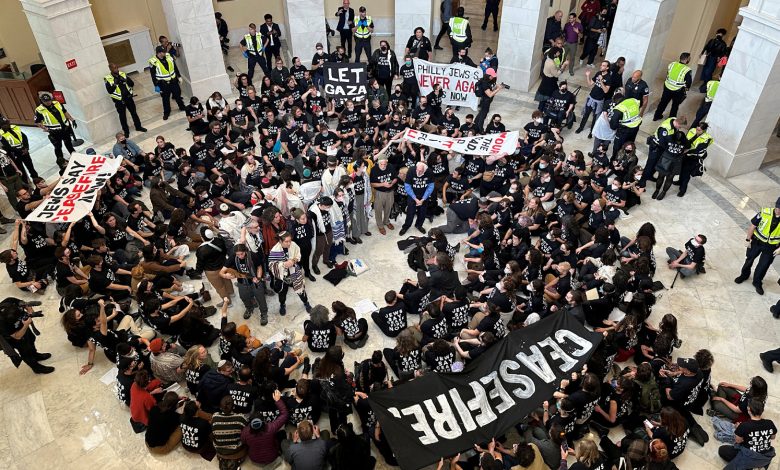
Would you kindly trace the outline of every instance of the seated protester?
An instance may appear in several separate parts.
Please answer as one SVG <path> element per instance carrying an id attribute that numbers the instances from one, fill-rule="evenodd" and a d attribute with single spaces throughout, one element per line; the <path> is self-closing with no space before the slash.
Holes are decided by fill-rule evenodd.
<path id="1" fill-rule="evenodd" d="M 263 346 L 258 352 L 253 363 L 254 382 L 258 384 L 262 384 L 266 382 L 274 382 L 279 390 L 295 387 L 296 382 L 289 376 L 303 363 L 306 371 L 309 362 L 293 353 L 286 353 L 277 348 L 270 349 Z"/>
<path id="2" fill-rule="evenodd" d="M 228 385 L 227 390 L 229 395 L 233 400 L 235 412 L 247 415 L 252 411 L 252 406 L 259 394 L 259 390 L 252 382 L 253 375 L 251 367 L 247 366 L 242 366 L 239 370 L 236 381 Z"/>
<path id="3" fill-rule="evenodd" d="M 310 319 L 304 322 L 304 334 L 302 341 L 307 342 L 309 349 L 314 352 L 324 352 L 336 344 L 336 328 L 329 318 L 329 312 L 326 306 L 320 305 L 315 305 L 310 312 Z"/>
<path id="4" fill-rule="evenodd" d="M 735 431 L 735 445 L 726 445 L 720 446 L 718 453 L 721 458 L 729 463 L 724 467 L 727 469 L 768 467 L 775 454 L 775 450 L 771 442 L 777 435 L 777 429 L 773 421 L 763 418 L 765 403 L 759 399 L 751 399 L 747 405 L 749 420 L 737 424 Z"/>
<path id="5" fill-rule="evenodd" d="M 453 345 L 460 358 L 465 361 L 469 361 L 477 358 L 498 340 L 496 338 L 491 331 L 486 331 L 473 338 L 464 339 L 466 338 L 455 337 L 453 341 Z"/>
<path id="6" fill-rule="evenodd" d="M 170 452 L 181 442 L 182 436 L 182 432 L 180 426 L 180 417 L 176 410 L 179 402 L 179 396 L 174 392 L 167 392 L 159 403 L 150 410 L 149 415 L 148 424 L 145 435 L 145 442 L 147 447 L 152 454 L 160 455 L 164 455 Z"/>
<path id="7" fill-rule="evenodd" d="M 548 281 L 545 285 L 545 297 L 549 303 L 554 303 L 563 300 L 568 292 L 572 289 L 572 280 L 571 265 L 567 262 L 562 262 L 551 266 L 553 269 L 556 275 L 548 274 Z"/>
<path id="8" fill-rule="evenodd" d="M 114 388 L 116 396 L 124 405 L 129 406 L 130 404 L 130 391 L 137 371 L 142 369 L 144 366 L 142 362 L 130 357 L 121 357 L 117 363 L 117 367 L 118 371 Z"/>
<path id="9" fill-rule="evenodd" d="M 11 280 L 18 289 L 33 293 L 44 294 L 49 282 L 46 275 L 53 271 L 53 266 L 43 268 L 39 267 L 37 272 L 33 271 L 32 267 L 29 267 L 25 260 L 20 259 L 17 251 L 19 230 L 22 220 L 18 218 L 12 239 L 10 248 L 0 253 L 0 262 L 6 265 L 6 269 Z"/>
<path id="10" fill-rule="evenodd" d="M 150 342 L 149 346 L 151 366 L 151 370 L 154 375 L 161 380 L 166 387 L 174 383 L 184 381 L 184 375 L 181 367 L 184 352 L 182 348 L 175 343 L 171 344 L 162 340 L 161 338 L 156 338 Z"/>
<path id="11" fill-rule="evenodd" d="M 103 224 L 94 227 L 106 240 L 107 246 L 117 259 L 122 259 L 129 264 L 136 264 L 141 247 L 151 243 L 141 236 L 136 234 L 131 233 L 131 229 L 128 229 L 123 221 L 119 220 L 114 213 L 108 213 L 103 220 Z"/>
<path id="12" fill-rule="evenodd" d="M 407 312 L 404 298 L 398 294 L 394 290 L 390 290 L 385 295 L 385 301 L 387 305 L 372 313 L 371 316 L 373 320 L 385 336 L 394 338 L 407 328 Z"/>
<path id="13" fill-rule="evenodd" d="M 609 186 L 605 188 L 601 196 L 604 209 L 610 215 L 606 216 L 615 220 L 620 214 L 620 209 L 625 208 L 627 193 L 623 186 L 623 179 L 616 175 L 612 180 Z"/>
<path id="14" fill-rule="evenodd" d="M 419 343 L 412 328 L 405 328 L 396 338 L 396 345 L 394 349 L 386 348 L 382 351 L 385 359 L 397 377 L 401 380 L 409 380 L 415 376 L 415 372 L 421 368 L 422 362 L 422 356 Z"/>
<path id="15" fill-rule="evenodd" d="M 228 386 L 233 383 L 232 375 L 234 371 L 232 364 L 228 361 L 220 360 L 215 369 L 208 370 L 201 380 L 198 389 L 197 399 L 203 410 L 208 413 L 213 413 L 220 409 L 220 404 L 226 396 L 230 398 Z M 232 409 L 232 398 L 231 400 L 231 411 Z"/>
<path id="16" fill-rule="evenodd" d="M 192 132 L 194 136 L 204 135 L 209 132 L 209 128 L 204 107 L 197 97 L 193 96 L 185 110 L 186 117 L 189 124 L 188 130 Z"/>
<path id="17" fill-rule="evenodd" d="M 549 307 L 549 312 L 559 312 L 563 314 L 572 316 L 584 326 L 586 320 L 584 310 L 582 303 L 586 300 L 584 292 L 577 290 L 569 290 L 557 304 L 554 304 Z"/>
<path id="18" fill-rule="evenodd" d="M 283 395 L 283 399 L 288 411 L 287 423 L 296 426 L 302 421 L 307 420 L 314 422 L 318 422 L 321 414 L 321 409 L 318 396 L 313 392 L 311 380 L 303 378 L 297 381 L 293 394 Z"/>
<path id="19" fill-rule="evenodd" d="M 544 284 L 542 280 L 538 279 L 534 279 L 531 283 L 526 286 L 528 292 L 528 296 L 526 300 L 518 304 L 519 311 L 526 315 L 533 313 L 535 313 L 543 318 L 550 314 L 547 303 L 544 297 Z"/>
<path id="20" fill-rule="evenodd" d="M 320 438 L 320 432 L 318 427 L 307 421 L 303 421 L 298 426 L 293 438 L 293 442 L 284 450 L 283 458 L 294 469 L 315 468 L 326 468 L 328 445 L 325 440 Z"/>
<path id="21" fill-rule="evenodd" d="M 58 180 L 42 189 L 37 187 L 32 189 L 25 186 L 16 190 L 16 202 L 15 209 L 21 218 L 25 218 L 35 210 L 40 204 L 44 202 L 44 197 L 50 193 L 59 181 L 59 178 Z"/>
<path id="22" fill-rule="evenodd" d="M 370 359 L 366 359 L 359 363 L 355 361 L 355 368 L 354 379 L 356 392 L 370 393 L 374 386 L 381 386 L 387 381 L 387 369 L 384 364 L 381 350 L 375 350 Z"/>
<path id="23" fill-rule="evenodd" d="M 549 128 L 544 122 L 544 119 L 542 111 L 536 110 L 532 114 L 532 121 L 525 125 L 523 128 L 526 132 L 525 138 L 524 138 L 521 151 L 525 156 L 529 156 L 533 154 L 531 149 L 535 149 L 538 142 L 542 141 L 543 135 L 548 132 Z"/>
<path id="24" fill-rule="evenodd" d="M 424 357 L 425 362 L 432 371 L 442 373 L 447 373 L 452 372 L 452 366 L 457 361 L 456 350 L 452 345 L 443 339 L 436 339 L 425 350 Z"/>
<path id="25" fill-rule="evenodd" d="M 434 258 L 434 264 L 429 265 L 429 270 L 425 273 L 420 273 L 419 278 L 421 283 L 420 287 L 429 289 L 430 293 L 430 299 L 434 301 L 444 295 L 452 295 L 454 289 L 461 285 L 458 274 L 453 268 L 452 260 L 446 252 L 438 252 Z"/>
<path id="26" fill-rule="evenodd" d="M 132 293 L 132 289 L 130 285 L 131 272 L 123 269 L 117 269 L 105 264 L 103 258 L 97 255 L 93 255 L 88 258 L 87 263 L 91 268 L 88 283 L 90 289 L 92 293 L 110 296 L 114 301 L 121 301 L 129 299 Z"/>
<path id="27" fill-rule="evenodd" d="M 337 334 L 343 336 L 344 343 L 353 349 L 357 349 L 365 345 L 368 338 L 368 324 L 365 318 L 358 319 L 353 308 L 348 307 L 340 301 L 334 301 L 331 306 L 335 314 L 332 322 L 336 329 Z"/>
<path id="28" fill-rule="evenodd" d="M 506 275 L 495 283 L 495 287 L 488 287 L 480 292 L 480 302 L 472 303 L 472 307 L 480 308 L 485 307 L 489 309 L 493 307 L 501 314 L 501 318 L 509 319 L 516 308 L 516 294 L 519 286 L 517 281 L 510 276 Z M 472 325 L 477 325 L 482 321 L 485 316 L 479 311 L 472 319 Z M 500 339 L 504 335 L 498 330 L 493 331 Z"/>
<path id="29" fill-rule="evenodd" d="M 638 426 L 640 421 L 636 416 L 634 405 L 636 393 L 632 379 L 625 376 L 621 376 L 609 384 L 604 386 L 607 390 L 600 403 L 595 406 L 594 411 L 593 418 L 589 424 L 601 434 L 608 428 L 612 428 L 622 424 L 628 429 L 632 429 Z"/>
<path id="30" fill-rule="evenodd" d="M 218 201 L 229 205 L 241 211 L 250 205 L 252 193 L 251 191 L 234 190 L 231 183 L 227 179 L 226 173 L 221 175 L 211 175 L 209 178 L 212 184 L 209 191 L 210 195 L 214 201 Z"/>
<path id="31" fill-rule="evenodd" d="M 446 296 L 440 299 L 441 311 L 447 322 L 448 330 L 452 332 L 459 331 L 468 326 L 470 318 L 469 309 L 470 311 L 470 303 L 467 294 L 467 289 L 463 286 L 459 286 L 454 289 L 451 298 Z"/>
<path id="32" fill-rule="evenodd" d="M 236 99 L 234 103 L 235 107 L 227 113 L 230 121 L 230 125 L 231 141 L 235 141 L 247 131 L 254 131 L 254 127 L 255 127 L 253 118 L 250 112 L 245 108 L 241 99 Z"/>
<path id="33" fill-rule="evenodd" d="M 422 316 L 427 320 L 421 321 L 419 328 L 422 334 L 421 345 L 425 346 L 437 339 L 444 339 L 450 336 L 446 319 L 442 314 L 438 303 L 430 303 L 426 309 L 426 315 Z"/>
<path id="34" fill-rule="evenodd" d="M 684 417 L 675 409 L 666 405 L 660 412 L 660 422 L 645 422 L 645 429 L 650 439 L 661 439 L 669 450 L 670 459 L 674 459 L 680 455 L 685 449 L 690 431 Z"/>
<path id="35" fill-rule="evenodd" d="M 371 450 L 370 443 L 365 436 L 356 434 L 351 423 L 347 424 L 338 428 L 336 432 L 337 443 L 328 451 L 328 460 L 333 470 L 369 469 L 374 467 L 376 463 L 376 458 L 371 455 Z"/>
<path id="36" fill-rule="evenodd" d="M 224 396 L 219 403 L 219 410 L 212 415 L 212 438 L 215 450 L 221 467 L 227 464 L 222 464 L 223 460 L 228 462 L 235 461 L 236 456 L 245 455 L 246 447 L 242 440 L 242 432 L 248 423 L 246 418 L 241 414 L 234 412 L 232 400 L 230 396 Z M 239 457 L 237 461 L 243 460 L 243 457 Z"/>
<path id="37" fill-rule="evenodd" d="M 615 265 L 617 260 L 615 251 L 610 249 L 605 251 L 601 258 L 585 257 L 583 260 L 582 266 L 579 271 L 579 281 L 585 285 L 586 289 L 599 288 L 606 283 L 612 283 L 612 279 L 616 272 L 617 268 Z"/>
<path id="38" fill-rule="evenodd" d="M 584 424 L 588 422 L 601 396 L 600 388 L 601 384 L 599 379 L 595 374 L 586 372 L 581 375 L 576 373 L 572 373 L 572 379 L 562 379 L 559 391 L 554 392 L 554 397 L 557 399 L 567 398 L 572 407 L 572 412 L 576 425 L 580 426 L 576 432 L 581 436 L 587 428 Z"/>
<path id="39" fill-rule="evenodd" d="M 604 226 L 602 226 L 595 230 L 591 240 L 576 249 L 576 253 L 579 260 L 583 260 L 588 257 L 593 258 L 599 258 L 605 254 L 609 250 L 611 245 L 610 234 L 608 228 Z"/>
<path id="40" fill-rule="evenodd" d="M 501 114 L 493 114 L 489 123 L 485 125 L 484 129 L 484 133 L 487 135 L 500 133 L 506 131 L 506 127 L 501 121 Z"/>
<path id="41" fill-rule="evenodd" d="M 594 440 L 588 439 L 581 439 L 576 444 L 574 454 L 576 462 L 570 466 L 568 470 L 602 470 L 608 467 L 605 457 L 599 452 L 598 445 Z"/>
<path id="42" fill-rule="evenodd" d="M 197 395 L 201 379 L 210 370 L 216 367 L 216 365 L 205 347 L 201 345 L 194 345 L 188 349 L 184 356 L 180 367 L 183 371 L 185 380 L 189 391 L 192 395 Z"/>
<path id="43" fill-rule="evenodd" d="M 206 419 L 198 414 L 200 410 L 198 404 L 194 401 L 189 400 L 185 403 L 180 421 L 182 447 L 187 451 L 200 454 L 205 459 L 210 461 L 214 457 L 215 453 L 211 437 L 212 430 L 210 421 Z"/>
<path id="44" fill-rule="evenodd" d="M 711 399 L 711 407 L 712 411 L 708 411 L 708 415 L 712 415 L 722 417 L 733 422 L 741 420 L 748 416 L 748 405 L 753 399 L 765 403 L 767 399 L 767 383 L 761 376 L 756 376 L 750 379 L 749 387 L 743 386 L 726 382 L 720 382 L 714 396 Z"/>
<path id="45" fill-rule="evenodd" d="M 138 433 L 145 431 L 149 422 L 149 412 L 157 403 L 155 396 L 160 396 L 163 392 L 160 381 L 156 379 L 150 379 L 150 373 L 146 370 L 142 369 L 136 372 L 134 380 L 130 390 L 130 422 L 133 430 Z"/>
<path id="46" fill-rule="evenodd" d="M 85 294 L 89 289 L 89 283 L 87 275 L 71 261 L 71 250 L 67 247 L 58 247 L 55 251 L 54 255 L 58 261 L 55 270 L 56 287 L 59 295 L 64 296 L 66 288 L 72 285 L 80 286 Z"/>
<path id="47" fill-rule="evenodd" d="M 623 188 L 626 192 L 626 203 L 623 209 L 624 214 L 629 214 L 628 209 L 641 204 L 641 196 L 646 190 L 646 181 L 642 179 L 643 170 L 642 166 L 637 165 L 633 169 L 632 173 L 628 174 L 623 184 Z"/>
<path id="48" fill-rule="evenodd" d="M 248 423 L 241 432 L 241 441 L 248 449 L 248 455 L 251 461 L 262 466 L 267 465 L 275 461 L 280 456 L 280 443 L 277 435 L 280 430 L 283 430 L 284 426 L 288 419 L 289 413 L 280 392 L 275 390 L 271 398 L 279 414 L 273 420 L 269 422 L 254 414 Z"/>
<path id="49" fill-rule="evenodd" d="M 684 246 L 684 252 L 671 247 L 667 247 L 666 251 L 668 258 L 667 262 L 670 269 L 674 269 L 678 270 L 683 278 L 699 273 L 704 272 L 705 249 L 703 245 L 706 244 L 707 237 L 701 234 L 697 234 L 696 236 L 688 240 Z"/>
<path id="50" fill-rule="evenodd" d="M 590 177 L 586 175 L 582 175 L 577 178 L 577 183 L 573 189 L 575 198 L 574 200 L 574 204 L 577 209 L 577 213 L 581 216 L 587 218 L 590 212 L 591 205 L 596 198 L 596 194 L 592 186 Z"/>
<path id="51" fill-rule="evenodd" d="M 485 160 L 482 156 L 470 155 L 464 155 L 464 175 L 468 183 L 470 189 L 478 189 L 481 183 L 484 171 L 486 165 Z"/>

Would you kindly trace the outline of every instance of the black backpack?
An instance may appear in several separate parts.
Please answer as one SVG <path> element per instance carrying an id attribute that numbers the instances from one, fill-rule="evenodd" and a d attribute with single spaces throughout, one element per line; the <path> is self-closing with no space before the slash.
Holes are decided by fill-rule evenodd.
<path id="1" fill-rule="evenodd" d="M 411 269 L 415 271 L 422 271 L 426 270 L 425 257 L 424 250 L 422 246 L 418 245 L 410 251 L 407 257 L 407 262 Z"/>

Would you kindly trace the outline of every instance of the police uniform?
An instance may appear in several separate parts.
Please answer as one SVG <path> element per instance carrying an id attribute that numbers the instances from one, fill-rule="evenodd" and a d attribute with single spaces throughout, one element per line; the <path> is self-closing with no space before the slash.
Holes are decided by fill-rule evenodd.
<path id="1" fill-rule="evenodd" d="M 156 55 L 149 59 L 150 69 L 149 67 L 153 85 L 159 90 L 163 106 L 163 119 L 167 120 L 171 112 L 170 105 L 170 99 L 172 96 L 178 106 L 180 111 L 185 111 L 186 109 L 181 96 L 181 89 L 179 85 L 178 71 L 174 60 L 171 55 L 166 53 L 162 60 Z M 164 52 L 163 48 L 158 46 L 156 50 L 157 54 Z"/>
<path id="2" fill-rule="evenodd" d="M 449 19 L 448 28 L 453 51 L 453 56 L 457 55 L 457 51 L 461 49 L 465 49 L 469 48 L 472 42 L 472 38 L 469 21 L 461 16 L 454 16 Z"/>
<path id="3" fill-rule="evenodd" d="M 663 121 L 658 127 L 653 135 L 649 137 L 647 141 L 649 149 L 647 159 L 641 180 L 643 183 L 648 180 L 655 180 L 654 175 L 656 166 L 659 158 L 666 146 L 666 140 L 673 134 L 678 131 L 675 129 L 673 124 L 677 117 L 670 117 Z"/>
<path id="4" fill-rule="evenodd" d="M 681 197 L 686 193 L 688 184 L 692 176 L 702 176 L 704 171 L 703 162 L 707 155 L 707 149 L 713 141 L 713 137 L 704 130 L 700 135 L 696 135 L 696 128 L 691 128 L 686 136 L 690 144 L 690 150 L 683 158 L 679 181 L 680 189 L 677 197 Z"/>
<path id="5" fill-rule="evenodd" d="M 17 168 L 25 179 L 33 178 L 37 178 L 38 174 L 33 165 L 29 152 L 29 143 L 27 135 L 17 126 L 9 123 L 0 118 L 0 142 L 3 148 L 11 160 L 15 163 Z"/>
<path id="6" fill-rule="evenodd" d="M 371 36 L 374 25 L 371 16 L 366 16 L 366 18 L 362 18 L 357 15 L 354 19 L 355 51 L 355 64 L 360 62 L 361 51 L 365 51 L 367 60 L 370 60 L 371 54 Z"/>
<path id="7" fill-rule="evenodd" d="M 70 125 L 67 116 L 67 111 L 58 101 L 52 101 L 49 106 L 43 104 L 46 100 L 51 101 L 50 95 L 43 95 L 41 103 L 35 110 L 35 114 L 34 121 L 46 129 L 48 133 L 48 137 L 54 147 L 57 165 L 63 169 L 68 163 L 64 158 L 62 150 L 62 145 L 64 144 L 69 153 L 75 152 L 71 139 L 71 134 Z"/>
<path id="8" fill-rule="evenodd" d="M 704 100 L 699 108 L 696 113 L 695 119 L 692 123 L 692 127 L 696 127 L 701 120 L 707 115 L 709 111 L 719 86 L 719 80 L 711 80 L 706 83 L 706 92 Z"/>
<path id="9" fill-rule="evenodd" d="M 10 297 L 0 302 L 0 346 L 11 359 L 16 367 L 23 361 L 36 373 L 44 374 L 53 372 L 54 368 L 42 364 L 39 362 L 50 358 L 51 354 L 37 352 L 35 344 L 36 336 L 40 334 L 32 323 L 25 325 L 25 315 L 30 314 L 27 305 L 40 305 L 40 302 L 24 302 L 16 298 Z M 24 330 L 24 332 L 18 339 L 12 336 Z"/>
<path id="10" fill-rule="evenodd" d="M 654 114 L 654 120 L 660 120 L 668 104 L 671 100 L 671 105 L 670 116 L 676 116 L 679 106 L 685 98 L 687 89 L 691 88 L 692 80 L 692 73 L 689 65 L 676 61 L 668 64 L 667 76 L 665 80 L 662 96 Z"/>
<path id="11" fill-rule="evenodd" d="M 621 102 L 614 107 L 611 114 L 610 127 L 616 130 L 614 141 L 612 158 L 615 158 L 618 152 L 626 142 L 634 142 L 642 121 L 641 112 L 641 102 L 635 98 L 624 98 Z"/>
<path id="12" fill-rule="evenodd" d="M 780 205 L 780 197 L 773 208 L 764 208 L 751 220 L 751 224 L 755 227 L 751 237 L 747 239 L 751 243 L 746 251 L 746 259 L 739 276 L 734 281 L 738 284 L 748 279 L 755 259 L 760 258 L 753 274 L 753 285 L 759 294 L 763 295 L 762 281 L 773 260 L 773 252 L 780 247 Z"/>
<path id="13" fill-rule="evenodd" d="M 245 34 L 243 39 L 239 43 L 246 48 L 246 54 L 248 63 L 247 68 L 247 72 L 249 83 L 251 83 L 254 75 L 255 66 L 259 64 L 265 76 L 270 74 L 270 67 L 262 56 L 263 44 L 263 37 L 258 31 L 254 35 L 249 33 Z"/>
<path id="14" fill-rule="evenodd" d="M 106 89 L 113 101 L 117 111 L 122 129 L 126 137 L 129 136 L 129 129 L 127 121 L 126 111 L 129 111 L 136 131 L 141 132 L 145 132 L 137 112 L 133 97 L 133 89 L 134 83 L 132 79 L 126 76 L 125 72 L 118 72 L 116 75 L 112 73 L 105 76 L 104 79 Z"/>

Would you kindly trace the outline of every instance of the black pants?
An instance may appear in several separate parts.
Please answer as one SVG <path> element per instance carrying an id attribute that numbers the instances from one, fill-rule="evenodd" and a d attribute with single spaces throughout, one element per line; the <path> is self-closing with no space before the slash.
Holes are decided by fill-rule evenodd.
<path id="1" fill-rule="evenodd" d="M 768 361 L 773 362 L 779 362 L 780 364 L 780 348 L 777 349 L 768 351 L 767 351 L 763 353 L 763 358 Z"/>
<path id="2" fill-rule="evenodd" d="M 10 157 L 21 171 L 24 173 L 27 178 L 37 178 L 38 174 L 34 167 L 28 149 L 22 149 L 20 150 L 14 150 L 10 155 Z"/>
<path id="3" fill-rule="evenodd" d="M 443 22 L 440 30 L 436 38 L 434 46 L 436 47 L 440 47 L 440 42 L 443 37 L 447 34 L 448 28 L 448 24 Z"/>
<path id="4" fill-rule="evenodd" d="M 668 104 L 671 102 L 670 117 L 676 117 L 680 105 L 686 97 L 685 87 L 675 91 L 670 90 L 664 86 L 662 95 L 654 114 L 654 120 L 658 120 L 661 119 Z"/>
<path id="5" fill-rule="evenodd" d="M 22 361 L 26 363 L 31 368 L 34 370 L 39 367 L 41 367 L 41 365 L 35 357 L 38 353 L 37 349 L 35 345 L 36 336 L 29 327 L 27 331 L 19 340 L 7 336 L 6 339 L 11 346 L 11 347 L 15 349 L 21 357 Z"/>
<path id="6" fill-rule="evenodd" d="M 284 287 L 282 289 L 278 294 L 279 304 L 284 306 L 286 303 L 286 299 L 287 295 L 290 285 L 283 283 Z M 308 305 L 308 298 L 305 289 L 299 296 L 299 297 L 304 305 Z"/>
<path id="7" fill-rule="evenodd" d="M 371 41 L 370 37 L 365 39 L 357 38 L 355 40 L 355 64 L 360 62 L 361 51 L 365 51 L 366 56 L 366 60 L 369 61 L 371 57 Z"/>
<path id="8" fill-rule="evenodd" d="M 352 50 L 353 38 L 351 30 L 339 30 L 341 41 L 341 46 L 345 48 L 346 56 L 349 58 L 352 54 Z"/>
<path id="9" fill-rule="evenodd" d="M 477 129 L 482 130 L 484 122 L 490 110 L 492 100 L 483 98 L 479 103 L 479 111 L 476 117 L 474 122 Z"/>
<path id="10" fill-rule="evenodd" d="M 181 96 L 181 89 L 178 80 L 174 79 L 167 82 L 163 81 L 158 82 L 161 92 L 160 92 L 162 101 L 164 117 L 168 117 L 171 111 L 170 100 L 172 97 L 181 111 L 185 110 L 185 106 Z"/>
<path id="11" fill-rule="evenodd" d="M 133 99 L 132 98 L 125 100 L 115 100 L 114 102 L 119 118 L 122 129 L 127 137 L 129 130 L 127 119 L 126 111 L 129 111 L 135 128 L 138 132 L 142 126 L 141 122 L 136 110 L 136 106 Z"/>
<path id="12" fill-rule="evenodd" d="M 699 165 L 699 158 L 695 156 L 684 156 L 683 158 L 679 180 L 680 186 L 680 193 L 685 194 L 687 190 L 688 185 L 693 173 Z"/>
<path id="13" fill-rule="evenodd" d="M 296 242 L 299 247 L 301 252 L 301 256 L 300 265 L 304 271 L 305 275 L 310 276 L 310 263 L 312 251 L 312 247 L 311 243 L 308 239 Z"/>
<path id="14" fill-rule="evenodd" d="M 695 118 L 691 125 L 691 128 L 694 128 L 698 126 L 699 122 L 701 122 L 708 113 L 712 104 L 711 100 L 710 102 L 704 101 L 701 106 L 697 110 Z"/>
<path id="15" fill-rule="evenodd" d="M 585 60 L 587 57 L 587 64 L 592 65 L 594 61 L 598 48 L 598 38 L 594 39 L 586 38 L 583 48 L 582 54 L 579 56 L 580 60 Z"/>
<path id="16" fill-rule="evenodd" d="M 409 229 L 414 221 L 416 215 L 417 219 L 416 227 L 422 228 L 426 215 L 427 210 L 426 209 L 427 204 L 425 200 L 421 205 L 418 206 L 412 197 L 408 197 L 406 216 L 403 226 L 404 229 Z"/>
<path id="17" fill-rule="evenodd" d="M 618 152 L 626 142 L 634 142 L 638 133 L 639 126 L 633 128 L 629 128 L 621 126 L 617 129 L 614 140 L 613 153 L 612 158 L 614 159 L 617 155 Z M 599 117 L 594 117 L 594 121 Z"/>
<path id="18" fill-rule="evenodd" d="M 653 177 L 658 160 L 661 153 L 661 149 L 657 146 L 653 144 L 649 145 L 648 157 L 643 171 L 642 178 L 643 182 Z"/>
<path id="19" fill-rule="evenodd" d="M 67 161 L 64 158 L 62 150 L 63 143 L 70 154 L 75 152 L 71 139 L 70 128 L 61 128 L 59 129 L 49 130 L 48 137 L 54 148 L 57 165 L 63 168 L 67 165 Z"/>
<path id="20" fill-rule="evenodd" d="M 753 274 L 753 285 L 757 286 L 761 286 L 763 279 L 772 263 L 773 259 L 773 249 L 777 247 L 760 241 L 754 238 L 746 251 L 746 259 L 741 271 L 740 277 L 746 279 L 750 277 L 751 272 L 754 261 L 758 258 L 758 263 Z"/>
<path id="21" fill-rule="evenodd" d="M 259 65 L 264 75 L 269 75 L 269 69 L 267 65 L 266 60 L 261 54 L 256 54 L 248 53 L 247 64 L 247 73 L 249 82 L 252 83 L 253 81 L 255 66 Z"/>
<path id="22" fill-rule="evenodd" d="M 393 79 L 392 75 L 389 77 L 383 78 L 377 77 L 377 82 L 381 85 L 379 86 L 384 86 L 389 97 L 391 95 L 391 91 Z"/>
<path id="23" fill-rule="evenodd" d="M 265 50 L 265 57 L 267 65 L 267 70 L 266 74 L 270 74 L 270 70 L 272 70 L 273 66 L 273 61 L 272 57 L 277 59 L 280 58 L 280 45 L 276 45 L 271 47 L 267 47 Z"/>
<path id="24" fill-rule="evenodd" d="M 494 29 L 498 29 L 498 22 L 497 18 L 498 12 L 498 3 L 491 5 L 486 3 L 485 8 L 484 18 L 482 26 L 484 30 L 487 26 L 490 15 L 494 16 L 493 17 L 493 21 Z"/>

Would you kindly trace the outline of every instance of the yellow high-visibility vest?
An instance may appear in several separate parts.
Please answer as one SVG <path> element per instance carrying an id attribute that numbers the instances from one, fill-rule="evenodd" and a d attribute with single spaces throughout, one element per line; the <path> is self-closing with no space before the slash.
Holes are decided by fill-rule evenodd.
<path id="1" fill-rule="evenodd" d="M 688 66 L 679 62 L 673 62 L 669 64 L 667 77 L 665 81 L 665 87 L 672 91 L 676 91 L 685 86 L 685 77 L 691 70 Z"/>
<path id="2" fill-rule="evenodd" d="M 0 131 L 0 134 L 5 141 L 13 148 L 22 148 L 23 144 L 23 136 L 21 131 L 19 127 L 15 125 L 10 125 L 10 129 L 7 131 Z"/>
<path id="3" fill-rule="evenodd" d="M 467 19 L 460 17 L 452 17 L 449 21 L 449 25 L 451 33 L 451 37 L 453 41 L 460 42 L 465 42 L 467 39 L 467 28 L 469 23 Z"/>
<path id="4" fill-rule="evenodd" d="M 364 20 L 362 20 L 359 16 L 354 18 L 355 27 L 356 27 L 355 33 L 355 37 L 361 39 L 365 39 L 370 37 L 371 33 L 369 26 L 372 22 L 371 16 L 367 16 Z M 365 21 L 366 22 L 365 26 L 359 26 L 361 21 Z"/>
<path id="5" fill-rule="evenodd" d="M 622 112 L 622 118 L 620 121 L 620 125 L 629 128 L 634 128 L 639 126 L 642 121 L 640 114 L 640 104 L 638 100 L 633 98 L 626 98 L 613 109 Z"/>
<path id="6" fill-rule="evenodd" d="M 706 89 L 705 102 L 712 102 L 717 92 L 719 85 L 719 80 L 709 80 L 706 85 Z"/>
<path id="7" fill-rule="evenodd" d="M 754 231 L 754 235 L 758 240 L 771 245 L 776 245 L 780 244 L 780 223 L 770 233 L 771 223 L 774 213 L 774 208 L 763 208 L 760 215 L 761 219 L 758 225 Z"/>
<path id="8" fill-rule="evenodd" d="M 60 121 L 58 121 L 54 114 L 42 104 L 38 106 L 35 110 L 38 113 L 43 117 L 43 123 L 46 128 L 51 129 L 60 129 L 67 120 L 61 105 L 58 101 L 52 101 L 52 107 L 60 114 Z"/>
<path id="9" fill-rule="evenodd" d="M 122 101 L 122 95 L 120 87 L 117 83 L 116 85 L 114 75 L 110 74 L 104 77 L 104 79 L 109 86 L 113 86 L 113 90 L 110 94 L 111 98 L 117 101 Z M 132 97 L 133 89 L 127 83 L 126 78 L 127 78 L 125 73 L 120 71 L 119 76 L 125 80 L 126 86 L 129 93 Z"/>
<path id="10" fill-rule="evenodd" d="M 166 53 L 164 60 L 165 62 L 161 61 L 156 55 L 149 59 L 149 63 L 155 70 L 155 75 L 158 80 L 169 81 L 173 79 L 175 75 L 175 63 L 170 54 Z"/>
<path id="11" fill-rule="evenodd" d="M 248 33 L 244 35 L 244 39 L 246 43 L 247 51 L 251 54 L 255 55 L 260 51 L 255 48 L 254 42 L 252 40 L 252 35 Z M 262 43 L 263 45 L 262 36 L 260 33 L 255 33 L 254 37 L 256 41 L 257 46 L 262 49 Z"/>

